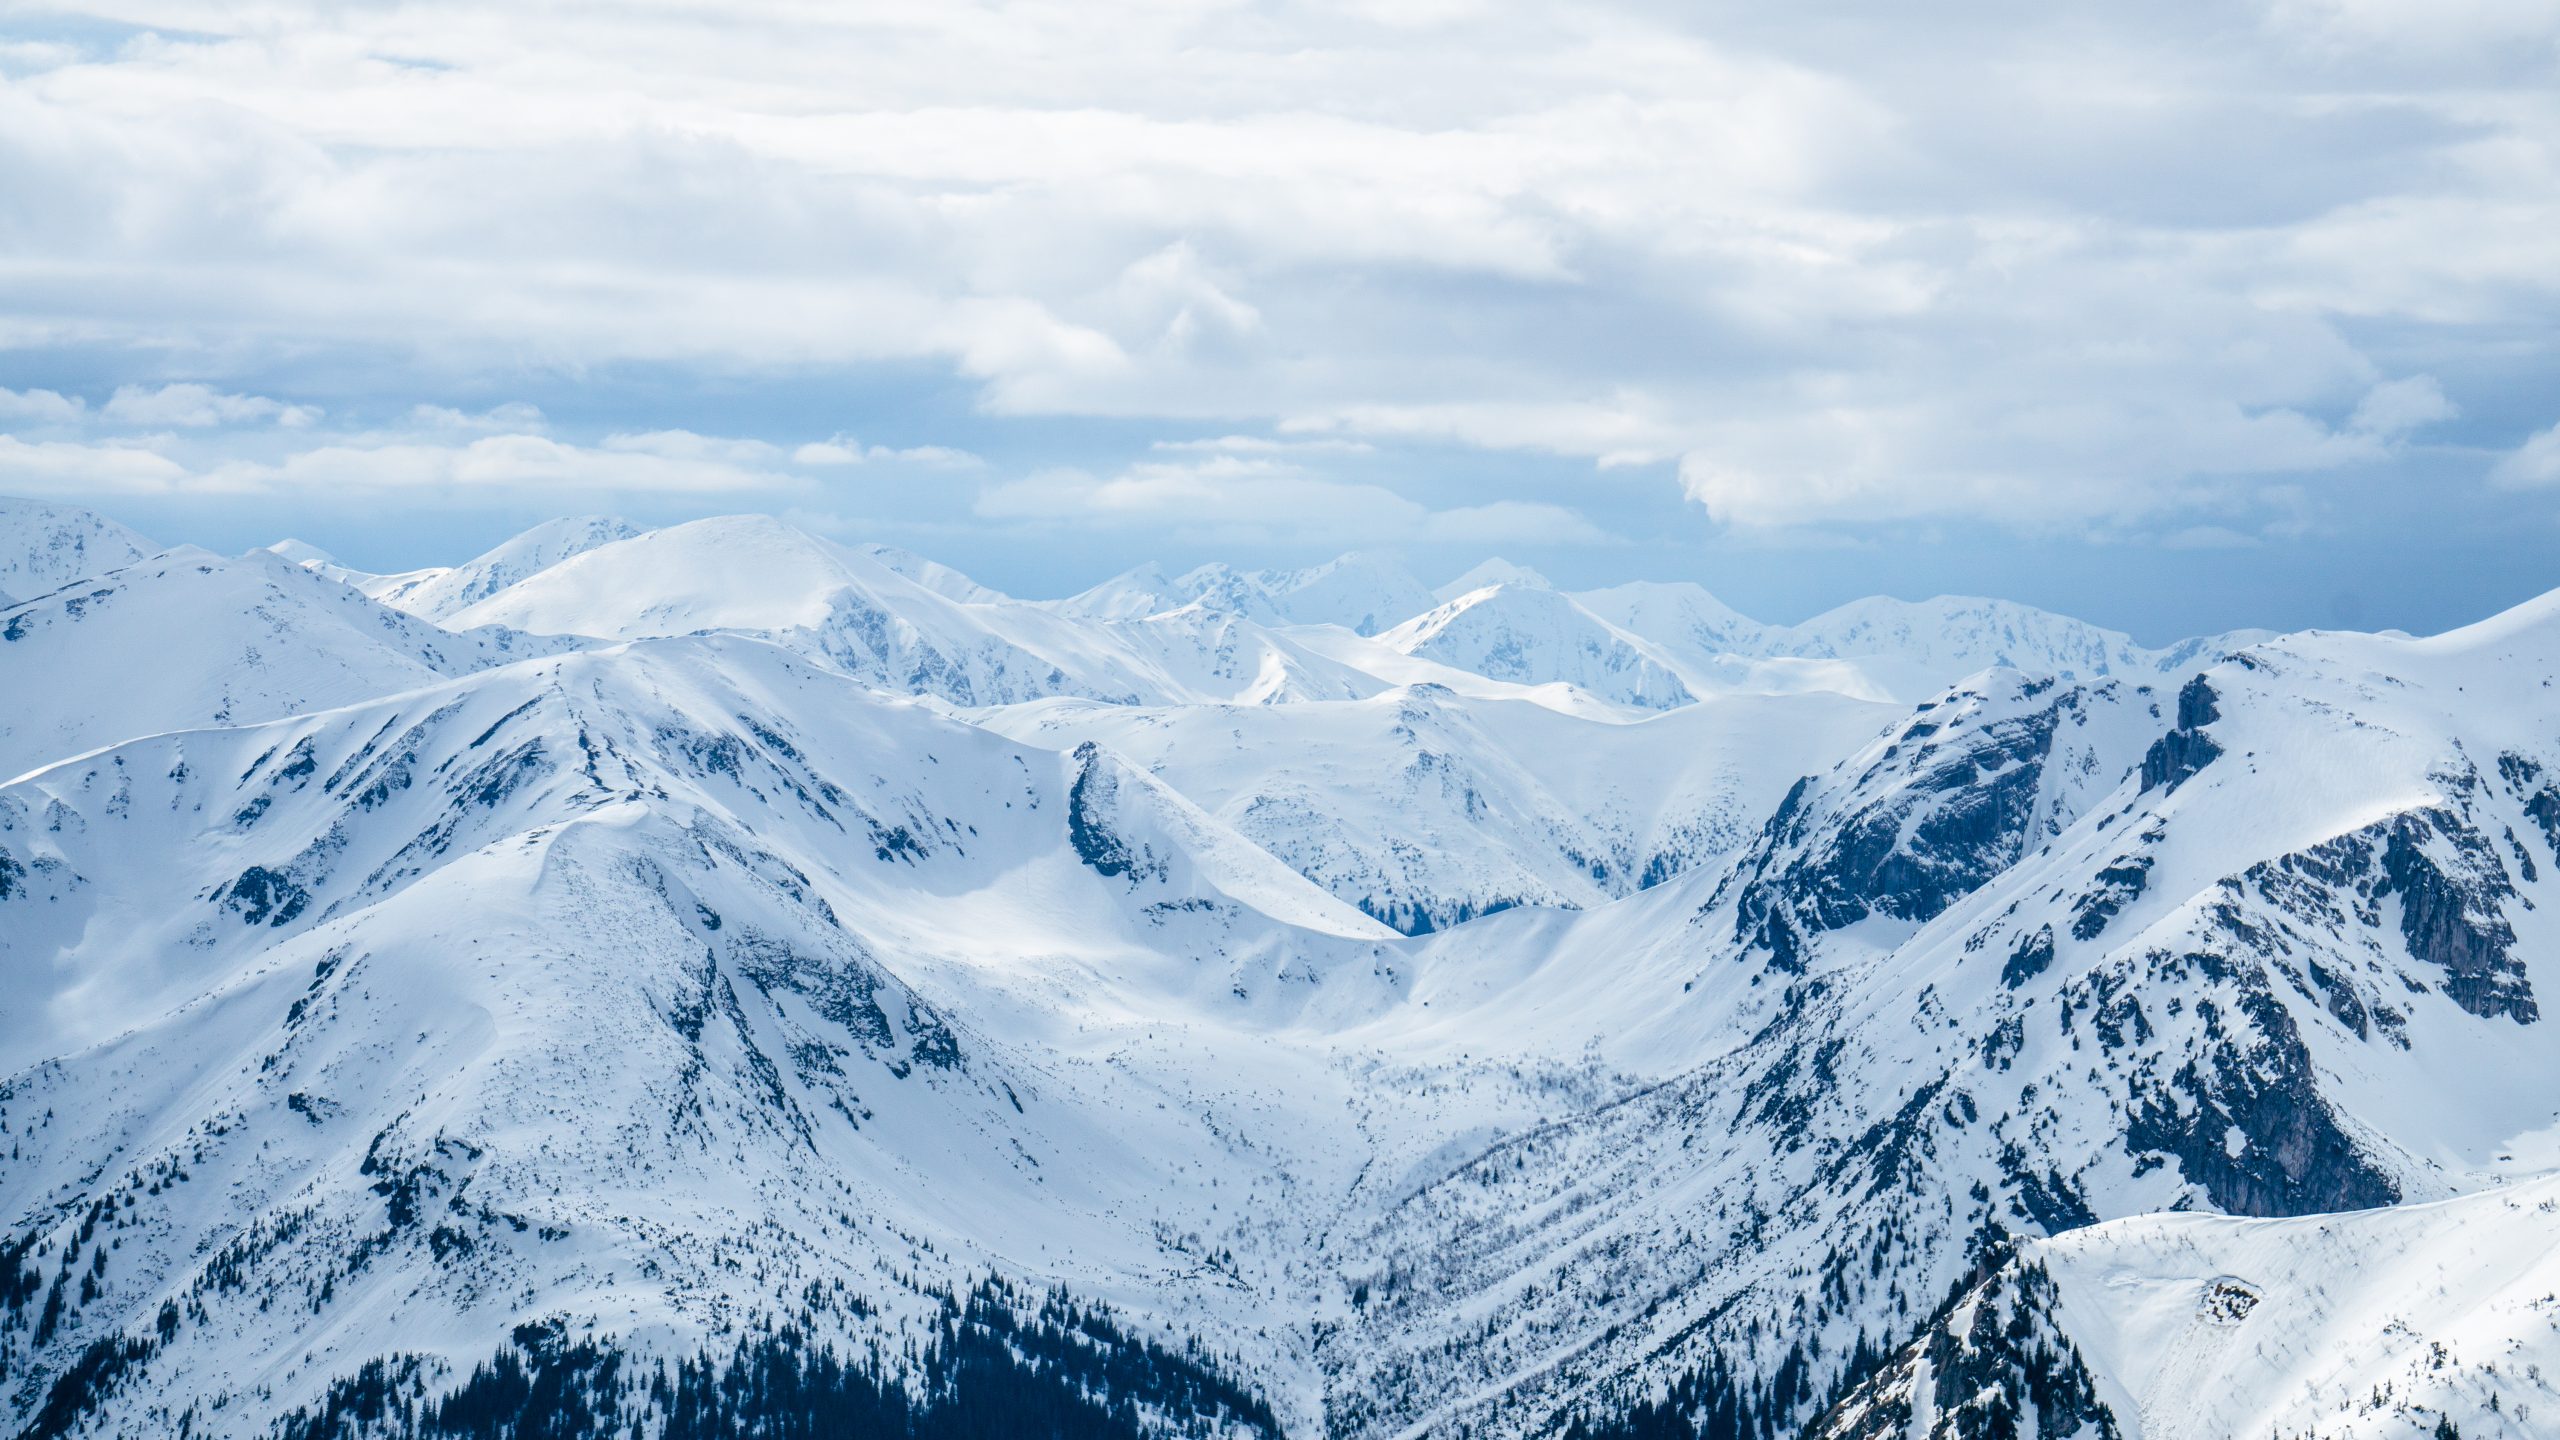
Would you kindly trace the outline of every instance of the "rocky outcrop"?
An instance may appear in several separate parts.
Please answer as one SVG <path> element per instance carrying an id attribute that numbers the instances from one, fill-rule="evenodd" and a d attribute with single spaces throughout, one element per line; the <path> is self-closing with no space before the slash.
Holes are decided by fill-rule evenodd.
<path id="1" fill-rule="evenodd" d="M 2201 674 L 2190 679 L 2179 693 L 2175 727 L 2154 743 L 2143 759 L 2140 772 L 2142 790 L 2164 789 L 2173 790 L 2221 755 L 2221 748 L 2203 729 L 2220 718 L 2217 695 Z"/>

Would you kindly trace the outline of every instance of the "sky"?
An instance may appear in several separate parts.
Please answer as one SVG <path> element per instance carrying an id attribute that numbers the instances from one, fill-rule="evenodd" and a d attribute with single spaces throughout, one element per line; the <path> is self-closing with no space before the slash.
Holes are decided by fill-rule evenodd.
<path id="1" fill-rule="evenodd" d="M 1351 547 L 1397 551 L 1429 582 L 1499 553 L 1573 585 L 1694 578 L 1761 619 L 1791 620 L 1865 593 L 2003 595 L 2159 640 L 2242 625 L 2444 629 L 2560 585 L 2560 7 L 2547 0 L 1766 4 L 888 0 L 884 3 L 137 3 L 37 9 L 0 0 L 0 491 L 83 503 L 159 538 L 237 550 L 292 534 L 369 570 L 453 562 L 551 514 L 616 512 L 648 524 L 748 510 L 921 551 L 1022 596 L 1065 594 L 1139 561 L 1301 565 Z"/>

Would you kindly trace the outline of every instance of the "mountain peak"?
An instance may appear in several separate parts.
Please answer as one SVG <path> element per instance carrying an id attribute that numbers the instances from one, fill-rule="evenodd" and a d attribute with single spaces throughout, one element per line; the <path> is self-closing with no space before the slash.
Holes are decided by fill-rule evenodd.
<path id="1" fill-rule="evenodd" d="M 1480 562 L 1453 580 L 1436 588 L 1432 593 L 1437 600 L 1444 603 L 1489 585 L 1507 584 L 1530 588 L 1552 589 L 1551 583 L 1538 571 L 1495 556 Z"/>

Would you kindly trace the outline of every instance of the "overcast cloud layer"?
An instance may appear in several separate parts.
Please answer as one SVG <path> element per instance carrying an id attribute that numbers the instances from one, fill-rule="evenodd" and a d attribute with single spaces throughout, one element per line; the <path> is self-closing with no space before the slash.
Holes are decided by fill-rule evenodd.
<path id="1" fill-rule="evenodd" d="M 1246 4 L 486 5 L 128 4 L 0 15 L 0 490 L 78 499 L 170 537 L 245 543 L 294 531 L 379 567 L 450 558 L 544 512 L 618 508 L 652 521 L 752 507 L 926 549 L 1026 593 L 1069 589 L 1139 555 L 1288 561 L 1355 543 L 1406 548 L 1423 567 L 1499 550 L 1576 580 L 1687 574 L 1778 612 L 1880 588 L 2011 592 L 2143 631 L 2257 623 L 2445 624 L 2560 581 L 2560 15 L 2547 0 L 2279 0 L 2266 4 L 1881 6 Z"/>

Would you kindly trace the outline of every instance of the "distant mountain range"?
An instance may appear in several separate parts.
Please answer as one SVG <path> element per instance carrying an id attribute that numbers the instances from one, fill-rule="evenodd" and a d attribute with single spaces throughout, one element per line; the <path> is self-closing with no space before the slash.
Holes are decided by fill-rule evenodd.
<path id="1" fill-rule="evenodd" d="M 293 541 L 237 558 L 155 544 L 81 510 L 2 500 L 0 507 L 0 1429 L 31 1437 L 915 1435 L 2213 1440 L 2228 1436 L 2540 1436 L 2560 1425 L 2560 1060 L 2540 1005 L 2560 983 L 2560 593 L 2443 636 L 2235 633 L 2153 650 L 2086 623 L 1998 600 L 1861 601 L 1793 627 L 1754 623 L 1691 584 L 1566 591 L 1497 560 L 1434 588 L 1376 555 L 1288 573 L 1140 568 L 1064 601 L 1017 601 L 922 557 L 741 516 L 649 530 L 604 517 L 554 521 L 451 569 L 371 576 Z"/>

